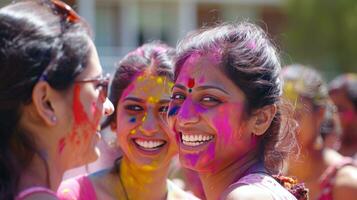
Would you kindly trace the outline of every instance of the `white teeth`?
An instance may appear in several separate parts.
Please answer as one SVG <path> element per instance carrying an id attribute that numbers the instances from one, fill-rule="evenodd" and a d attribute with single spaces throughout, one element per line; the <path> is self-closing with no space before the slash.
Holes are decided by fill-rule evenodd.
<path id="1" fill-rule="evenodd" d="M 183 141 L 183 144 L 189 146 L 197 146 L 202 144 L 206 142 L 191 142 Z"/>
<path id="2" fill-rule="evenodd" d="M 151 149 L 156 148 L 165 143 L 164 141 L 152 140 L 148 140 L 136 139 L 134 140 L 136 144 L 144 148 Z"/>
<path id="3" fill-rule="evenodd" d="M 206 142 L 214 138 L 212 137 L 214 136 L 202 135 L 192 135 L 182 134 L 182 140 L 185 145 L 192 146 L 197 146 Z"/>

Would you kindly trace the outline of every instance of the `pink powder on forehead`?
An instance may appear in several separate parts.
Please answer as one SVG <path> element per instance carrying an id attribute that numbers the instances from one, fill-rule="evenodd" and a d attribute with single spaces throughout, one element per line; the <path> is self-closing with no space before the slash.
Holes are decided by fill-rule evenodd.
<path id="1" fill-rule="evenodd" d="M 205 82 L 205 76 L 203 74 L 199 79 L 198 83 L 202 84 L 203 83 Z"/>
<path id="2" fill-rule="evenodd" d="M 130 85 L 126 88 L 125 89 L 122 94 L 121 97 L 121 99 L 126 97 L 135 87 L 135 83 L 134 85 L 135 82 L 130 83 L 132 84 L 128 84 Z"/>

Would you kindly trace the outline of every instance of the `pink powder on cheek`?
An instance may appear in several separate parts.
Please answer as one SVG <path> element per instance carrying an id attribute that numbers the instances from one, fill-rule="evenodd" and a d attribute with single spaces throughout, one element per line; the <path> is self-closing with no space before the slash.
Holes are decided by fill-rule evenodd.
<path id="1" fill-rule="evenodd" d="M 91 110 L 92 116 L 96 116 L 98 109 L 99 109 L 97 105 L 98 105 L 96 101 L 95 103 L 94 100 L 91 104 Z"/>
<path id="2" fill-rule="evenodd" d="M 58 149 L 59 154 L 61 154 L 65 146 L 65 138 L 62 138 L 59 140 Z"/>
<path id="3" fill-rule="evenodd" d="M 351 123 L 353 120 L 354 116 L 354 112 L 350 110 L 342 112 L 341 118 L 344 122 L 345 120 L 345 123 Z"/>
<path id="4" fill-rule="evenodd" d="M 240 126 L 236 125 L 239 124 L 241 119 L 241 115 L 243 111 L 243 103 L 239 102 L 239 103 L 225 105 L 220 107 L 217 112 L 218 112 L 213 118 L 213 123 L 218 135 L 219 139 L 223 139 L 224 144 L 229 144 L 234 137 L 235 135 L 233 134 L 241 134 L 236 129 Z"/>
<path id="5" fill-rule="evenodd" d="M 80 98 L 81 89 L 80 85 L 77 84 L 76 86 L 75 84 L 74 91 L 73 107 L 74 119 L 76 124 L 83 124 L 88 122 L 89 121 L 83 105 Z"/>
<path id="6" fill-rule="evenodd" d="M 218 141 L 222 139 L 225 144 L 229 144 L 230 140 L 233 139 L 233 134 L 232 136 L 233 130 L 231 126 L 230 118 L 229 109 L 224 109 L 224 107 L 222 107 L 217 111 L 219 112 L 213 119 L 213 121 L 215 128 L 217 132 L 217 136 Z M 228 114 L 227 112 L 228 110 Z"/>
<path id="7" fill-rule="evenodd" d="M 71 134 L 70 135 L 70 140 L 75 142 L 78 143 L 80 142 L 78 133 L 80 128 L 88 128 L 83 130 L 84 134 L 84 138 L 87 139 L 89 136 L 91 131 L 95 131 L 96 129 L 95 124 L 91 123 L 90 122 L 88 118 L 87 114 L 81 101 L 81 88 L 79 84 L 76 84 L 74 87 L 73 109 L 74 121 L 74 126 Z"/>

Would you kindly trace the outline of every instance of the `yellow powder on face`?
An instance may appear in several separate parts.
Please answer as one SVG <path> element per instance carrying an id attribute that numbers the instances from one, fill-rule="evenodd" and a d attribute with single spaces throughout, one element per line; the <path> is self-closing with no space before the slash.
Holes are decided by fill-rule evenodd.
<path id="1" fill-rule="evenodd" d="M 174 83 L 170 81 L 168 83 L 169 89 L 173 89 L 172 88 L 174 85 Z"/>
<path id="2" fill-rule="evenodd" d="M 131 132 L 129 133 L 133 135 L 136 134 L 136 130 L 134 129 L 130 131 Z"/>
<path id="3" fill-rule="evenodd" d="M 155 101 L 153 97 L 151 95 L 148 99 L 149 104 L 150 103 L 154 103 Z"/>
<path id="4" fill-rule="evenodd" d="M 162 77 L 158 77 L 156 80 L 156 81 L 158 84 L 162 84 L 163 82 L 163 78 Z"/>
<path id="5" fill-rule="evenodd" d="M 143 118 L 142 117 L 142 122 L 144 122 L 146 120 L 147 114 L 146 112 Z"/>
<path id="6" fill-rule="evenodd" d="M 142 75 L 140 76 L 138 76 L 137 81 L 142 81 L 144 78 L 144 76 Z"/>

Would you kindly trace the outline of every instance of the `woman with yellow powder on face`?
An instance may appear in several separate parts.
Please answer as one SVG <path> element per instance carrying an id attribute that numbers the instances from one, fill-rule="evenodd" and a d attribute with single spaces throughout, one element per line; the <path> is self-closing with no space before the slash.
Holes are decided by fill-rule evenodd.
<path id="1" fill-rule="evenodd" d="M 327 86 L 319 72 L 309 67 L 299 64 L 295 64 L 286 67 L 281 71 L 281 76 L 284 81 L 283 93 L 285 98 L 293 103 L 295 107 L 294 116 L 299 124 L 298 143 L 301 147 L 301 151 L 299 156 L 299 160 L 290 160 L 288 163 L 288 174 L 292 174 L 305 183 L 309 190 L 309 198 L 315 200 L 341 200 L 356 199 L 357 191 L 357 162 L 348 157 L 344 157 L 335 151 L 324 147 L 322 143 L 322 139 L 320 134 L 321 126 L 327 112 L 333 112 L 333 105 L 328 94 Z"/>
<path id="2" fill-rule="evenodd" d="M 88 176 L 84 176 L 64 182 L 59 189 L 59 194 L 62 199 L 104 199 L 108 200 L 113 199 L 147 200 L 172 199 L 197 199 L 180 189 L 167 179 L 171 158 L 178 152 L 175 140 L 166 125 L 165 120 L 169 103 L 173 77 L 173 62 L 174 50 L 161 43 L 153 42 L 142 46 L 130 53 L 119 62 L 110 90 L 110 98 L 116 107 L 115 113 L 104 122 L 103 127 L 109 126 L 117 133 L 118 143 L 123 152 L 123 157 L 117 159 L 112 168 L 97 172 Z"/>

